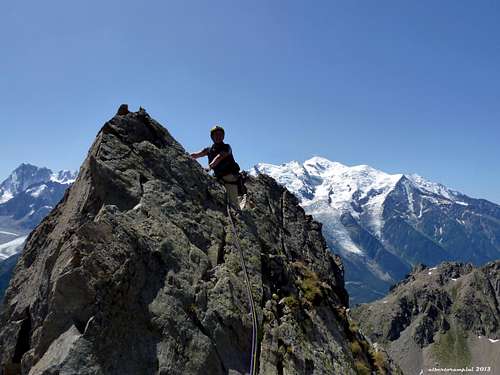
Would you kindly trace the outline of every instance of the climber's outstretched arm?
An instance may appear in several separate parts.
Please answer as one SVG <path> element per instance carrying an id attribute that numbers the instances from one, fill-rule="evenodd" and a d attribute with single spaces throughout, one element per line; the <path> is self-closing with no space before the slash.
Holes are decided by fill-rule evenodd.
<path id="1" fill-rule="evenodd" d="M 202 150 L 198 152 L 191 153 L 190 155 L 195 159 L 206 156 L 208 155 L 208 151 L 205 149 Z"/>

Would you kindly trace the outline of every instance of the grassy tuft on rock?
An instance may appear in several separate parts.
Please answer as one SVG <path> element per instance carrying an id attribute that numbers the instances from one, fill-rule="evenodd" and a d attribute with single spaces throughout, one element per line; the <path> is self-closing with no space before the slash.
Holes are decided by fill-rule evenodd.
<path id="1" fill-rule="evenodd" d="M 434 356 L 441 366 L 446 366 L 463 367 L 471 365 L 471 354 L 467 345 L 467 334 L 455 325 L 452 326 L 446 333 L 440 335 L 439 338 L 432 347 L 432 352 Z"/>

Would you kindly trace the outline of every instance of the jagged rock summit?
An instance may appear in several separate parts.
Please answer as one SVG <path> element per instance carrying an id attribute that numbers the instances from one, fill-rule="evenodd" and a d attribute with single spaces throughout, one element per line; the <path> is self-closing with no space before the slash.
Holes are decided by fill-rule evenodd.
<path id="1" fill-rule="evenodd" d="M 3 374 L 47 375 L 52 374 L 246 374 L 249 368 L 252 325 L 242 271 L 226 211 L 224 189 L 195 162 L 163 127 L 141 109 L 140 112 L 119 114 L 104 125 L 93 144 L 75 182 L 58 205 L 30 235 L 6 294 L 0 330 L 0 360 Z M 262 176 L 248 180 L 248 209 L 235 215 L 238 236 L 244 251 L 259 322 L 258 374 L 355 374 L 359 372 L 398 373 L 382 352 L 376 352 L 350 323 L 345 311 L 348 304 L 341 263 L 326 247 L 319 224 L 304 214 L 295 197 L 269 177 Z"/>

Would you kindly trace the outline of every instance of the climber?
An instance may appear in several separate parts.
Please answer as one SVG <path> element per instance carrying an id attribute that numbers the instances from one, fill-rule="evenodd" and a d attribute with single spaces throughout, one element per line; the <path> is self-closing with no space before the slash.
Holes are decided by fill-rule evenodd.
<path id="1" fill-rule="evenodd" d="M 245 204 L 246 196 L 244 193 L 244 188 L 239 165 L 234 159 L 230 145 L 223 142 L 225 134 L 224 130 L 221 126 L 215 125 L 210 131 L 210 136 L 214 144 L 198 152 L 192 153 L 191 156 L 196 159 L 201 157 L 208 156 L 208 171 L 213 170 L 216 178 L 223 183 L 226 189 L 229 202 L 233 207 L 243 209 Z"/>

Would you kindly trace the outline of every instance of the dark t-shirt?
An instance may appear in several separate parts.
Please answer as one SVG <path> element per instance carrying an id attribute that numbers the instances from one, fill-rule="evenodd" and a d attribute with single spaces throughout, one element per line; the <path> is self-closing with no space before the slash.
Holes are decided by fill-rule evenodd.
<path id="1" fill-rule="evenodd" d="M 222 142 L 220 143 L 215 143 L 211 146 L 204 149 L 208 154 L 209 163 L 213 161 L 217 155 L 223 152 L 230 153 L 213 168 L 215 176 L 220 177 L 230 174 L 237 174 L 239 171 L 239 166 L 234 159 L 230 145 Z"/>

